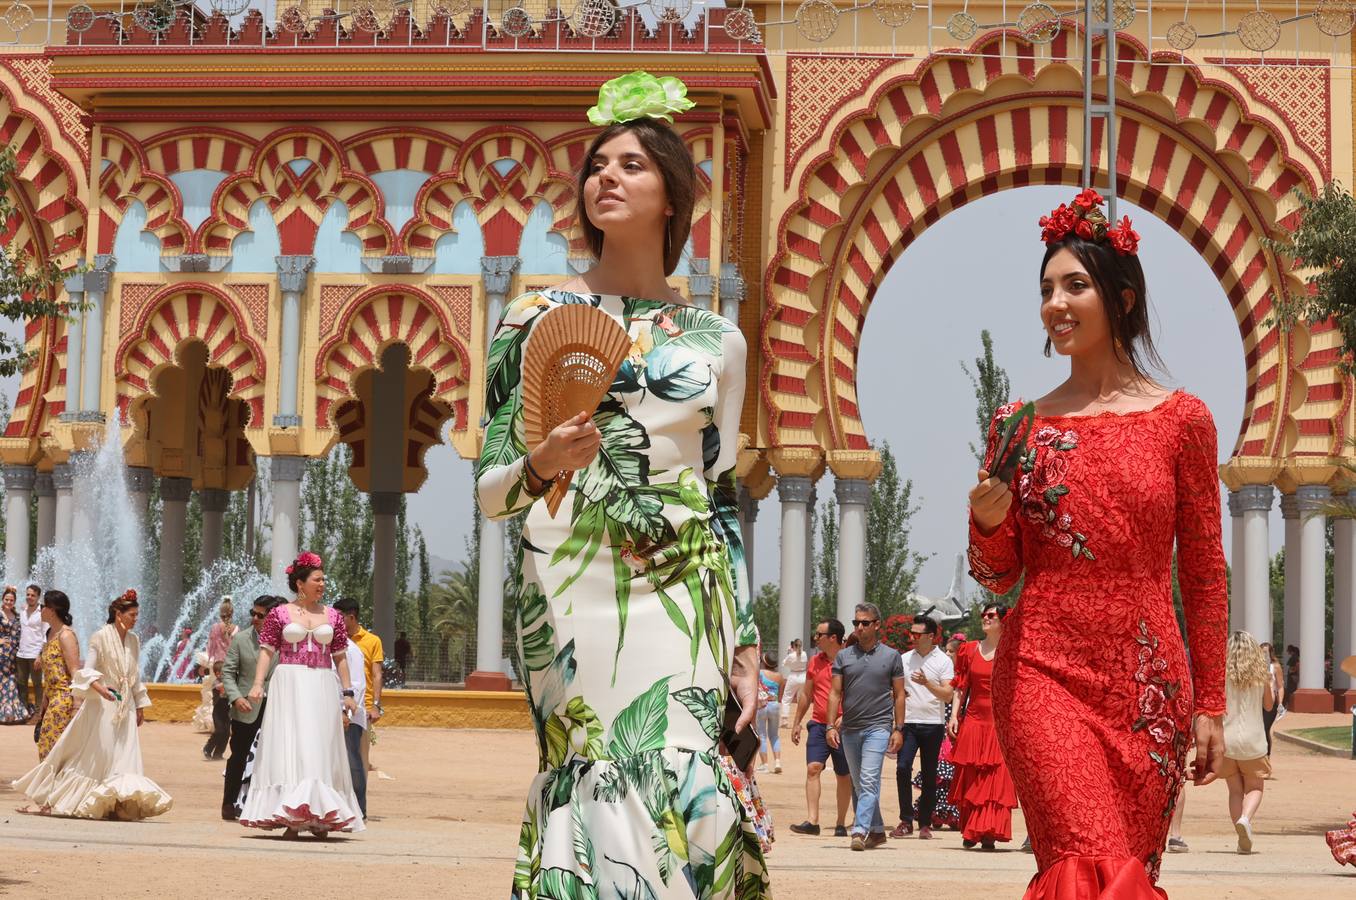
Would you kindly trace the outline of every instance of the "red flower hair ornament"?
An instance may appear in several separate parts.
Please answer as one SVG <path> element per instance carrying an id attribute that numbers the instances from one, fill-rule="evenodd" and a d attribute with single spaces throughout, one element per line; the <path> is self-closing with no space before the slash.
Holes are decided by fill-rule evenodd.
<path id="1" fill-rule="evenodd" d="M 1116 252 L 1122 255 L 1137 255 L 1140 235 L 1133 230 L 1131 221 L 1128 216 L 1122 218 L 1119 224 L 1112 226 L 1101 209 L 1104 199 L 1095 189 L 1088 188 L 1080 192 L 1070 204 L 1062 204 L 1049 214 L 1040 218 L 1041 240 L 1049 246 L 1059 242 L 1072 233 L 1087 241 L 1109 243 Z"/>
<path id="2" fill-rule="evenodd" d="M 295 568 L 301 566 L 319 569 L 324 567 L 321 557 L 313 552 L 307 551 L 298 555 L 294 562 L 285 569 L 285 574 L 289 575 L 293 574 Z"/>

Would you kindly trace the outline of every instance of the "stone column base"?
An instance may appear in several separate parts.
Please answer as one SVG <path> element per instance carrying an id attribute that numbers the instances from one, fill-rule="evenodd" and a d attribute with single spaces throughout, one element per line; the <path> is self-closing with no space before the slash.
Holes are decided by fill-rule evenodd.
<path id="1" fill-rule="evenodd" d="M 1306 689 L 1300 688 L 1287 701 L 1287 706 L 1291 711 L 1299 713 L 1330 713 L 1334 711 L 1334 699 L 1333 694 L 1326 690 L 1318 689 Z"/>
<path id="2" fill-rule="evenodd" d="M 1349 689 L 1347 690 L 1337 690 L 1333 692 L 1336 704 L 1337 711 L 1344 713 L 1350 713 L 1356 705 L 1356 689 Z"/>
<path id="3" fill-rule="evenodd" d="M 467 675 L 465 686 L 467 690 L 492 691 L 512 691 L 512 686 L 511 680 L 501 672 L 475 671 Z"/>

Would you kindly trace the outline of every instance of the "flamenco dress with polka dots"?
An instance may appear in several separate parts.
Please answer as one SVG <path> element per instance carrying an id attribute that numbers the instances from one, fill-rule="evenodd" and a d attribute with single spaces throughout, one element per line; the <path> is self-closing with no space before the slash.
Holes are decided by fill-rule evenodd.
<path id="1" fill-rule="evenodd" d="M 1140 412 L 1062 417 L 1036 416 L 1014 478 L 1015 499 L 1004 522 L 989 536 L 970 523 L 969 564 L 982 586 L 1002 594 L 1024 577 L 1020 599 L 1005 623 L 992 674 L 997 737 L 1022 804 L 1039 869 L 1025 893 L 1028 900 L 1070 900 L 1096 897 L 1135 900 L 1167 897 L 1156 885 L 1172 810 L 1182 783 L 1194 714 L 1223 714 L 1227 587 L 1221 543 L 1216 431 L 1211 415 L 1200 399 L 1178 390 L 1154 407 Z M 1191 653 L 1189 662 L 1173 607 L 1173 546 Z M 1018 406 L 1000 407 L 990 427 L 986 465 L 992 465 L 998 424 Z"/>

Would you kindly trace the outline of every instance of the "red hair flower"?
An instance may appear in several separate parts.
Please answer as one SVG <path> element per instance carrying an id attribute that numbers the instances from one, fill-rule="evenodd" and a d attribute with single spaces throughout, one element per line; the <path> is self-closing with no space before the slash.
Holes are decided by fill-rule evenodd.
<path id="1" fill-rule="evenodd" d="M 297 566 L 301 566 L 319 569 L 324 567 L 321 557 L 317 554 L 308 550 L 298 555 L 294 562 L 285 569 L 285 574 L 291 575 Z"/>
<path id="2" fill-rule="evenodd" d="M 1090 188 L 1086 188 L 1077 195 L 1073 202 L 1074 206 L 1080 208 L 1085 213 L 1099 206 L 1105 202 L 1103 197 L 1094 189 Z"/>
<path id="3" fill-rule="evenodd" d="M 1108 242 L 1116 252 L 1123 255 L 1136 255 L 1140 236 L 1133 230 L 1129 217 L 1123 217 L 1119 225 L 1111 226 L 1101 208 L 1104 198 L 1094 189 L 1088 188 L 1081 191 L 1069 205 L 1061 204 L 1047 216 L 1042 216 L 1039 220 L 1042 241 L 1048 246 L 1056 244 L 1068 237 L 1072 233 L 1087 242 Z"/>
<path id="4" fill-rule="evenodd" d="M 1122 218 L 1121 222 L 1107 231 L 1108 240 L 1116 251 L 1124 255 L 1136 255 L 1140 236 L 1132 227 L 1131 221 L 1128 216 Z"/>
<path id="5" fill-rule="evenodd" d="M 138 596 L 135 589 L 129 588 L 121 595 L 120 600 L 133 601 L 138 601 Z"/>

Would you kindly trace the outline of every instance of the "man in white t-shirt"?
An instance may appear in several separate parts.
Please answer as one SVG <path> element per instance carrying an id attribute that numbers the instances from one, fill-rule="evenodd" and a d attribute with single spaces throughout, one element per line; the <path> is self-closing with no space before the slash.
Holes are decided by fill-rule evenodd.
<path id="1" fill-rule="evenodd" d="M 19 611 L 21 628 L 16 661 L 17 688 L 21 702 L 27 703 L 28 687 L 31 681 L 33 699 L 32 710 L 35 717 L 42 708 L 43 704 L 42 674 L 36 662 L 47 639 L 48 625 L 41 620 L 40 587 L 34 583 L 26 587 L 24 608 Z"/>
<path id="2" fill-rule="evenodd" d="M 361 746 L 367 739 L 366 731 L 368 723 L 366 709 L 361 700 L 367 685 L 367 676 L 365 660 L 362 650 L 355 641 L 349 639 L 346 650 L 346 658 L 354 696 L 360 699 L 356 710 L 349 715 L 345 730 L 345 738 L 347 753 L 354 793 L 358 800 L 363 818 L 367 818 L 366 796 L 367 782 L 367 769 L 361 755 Z"/>
<path id="3" fill-rule="evenodd" d="M 932 815 L 936 805 L 938 758 L 945 735 L 945 704 L 952 699 L 954 668 L 951 658 L 937 645 L 941 629 L 935 620 L 925 617 L 914 619 L 911 627 L 914 649 L 902 654 L 906 694 L 905 724 L 899 729 L 904 735 L 903 745 L 897 757 L 897 785 L 900 808 L 900 823 L 891 833 L 892 838 L 902 838 L 913 833 L 912 767 L 915 755 L 921 755 L 922 782 L 918 813 L 918 838 L 932 839 Z"/>

